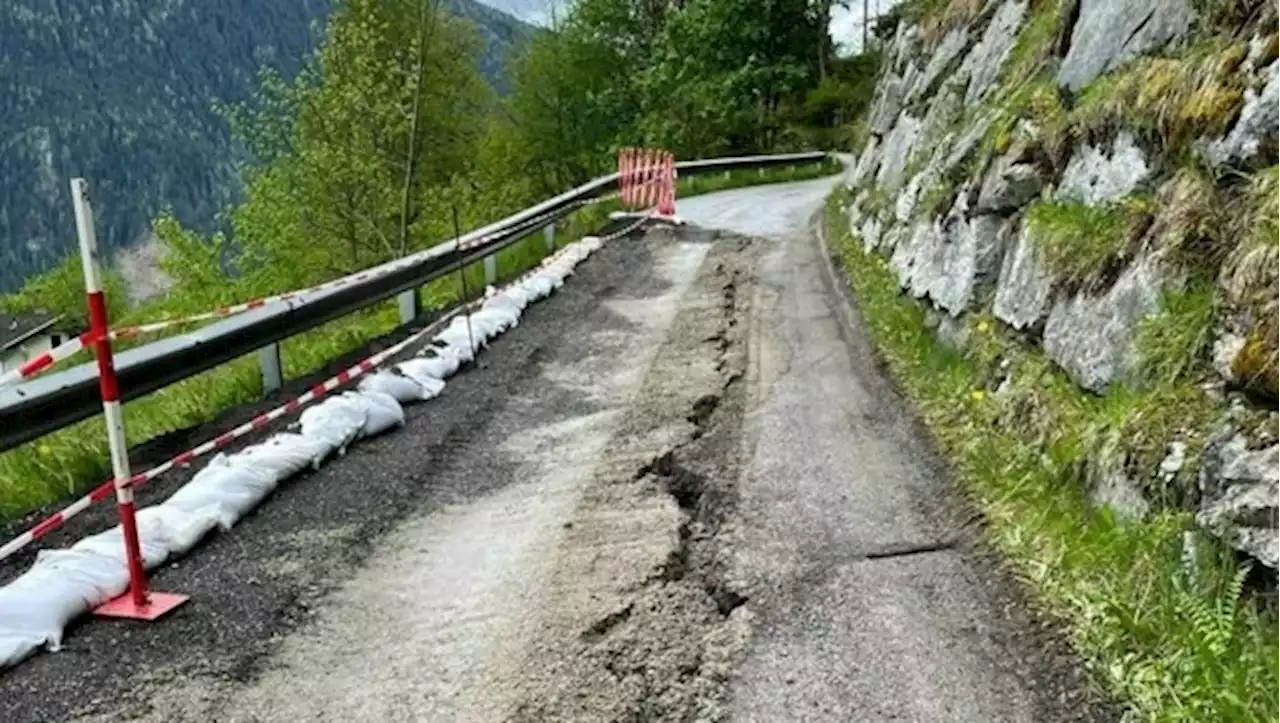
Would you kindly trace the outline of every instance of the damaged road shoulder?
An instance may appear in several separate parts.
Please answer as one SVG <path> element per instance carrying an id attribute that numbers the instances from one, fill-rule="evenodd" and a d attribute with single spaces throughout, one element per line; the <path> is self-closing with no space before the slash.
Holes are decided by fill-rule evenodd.
<path id="1" fill-rule="evenodd" d="M 553 588 L 558 598 L 546 605 L 539 651 L 525 662 L 522 691 L 513 721 L 598 720 L 672 721 L 724 719 L 727 711 L 727 679 L 749 635 L 751 616 L 747 599 L 728 577 L 728 549 L 733 532 L 744 397 L 742 380 L 746 362 L 745 319 L 756 254 L 747 238 L 718 236 L 642 384 L 644 391 L 630 406 L 613 442 L 616 465 L 605 464 L 583 500 L 563 548 Z"/>

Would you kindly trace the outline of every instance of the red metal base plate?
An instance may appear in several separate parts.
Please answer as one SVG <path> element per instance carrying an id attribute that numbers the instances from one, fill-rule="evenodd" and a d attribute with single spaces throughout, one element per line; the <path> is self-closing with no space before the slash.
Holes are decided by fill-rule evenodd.
<path id="1" fill-rule="evenodd" d="M 147 602 L 142 606 L 137 606 L 128 592 L 121 596 L 102 604 L 93 611 L 95 615 L 105 617 L 152 621 L 156 620 L 189 600 L 189 596 L 178 594 L 150 591 L 147 596 Z"/>

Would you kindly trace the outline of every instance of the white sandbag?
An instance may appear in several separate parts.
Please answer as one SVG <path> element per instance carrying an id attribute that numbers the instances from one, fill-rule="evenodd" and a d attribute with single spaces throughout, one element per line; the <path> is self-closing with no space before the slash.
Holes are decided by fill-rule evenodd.
<path id="1" fill-rule="evenodd" d="M 252 460 L 237 459 L 219 454 L 190 481 L 168 499 L 164 504 L 197 514 L 210 508 L 216 511 L 219 527 L 229 529 L 273 490 L 277 481 L 269 471 L 252 465 Z"/>
<path id="2" fill-rule="evenodd" d="M 311 439 L 299 433 L 286 432 L 273 435 L 261 443 L 248 447 L 235 455 L 240 464 L 269 472 L 277 482 L 283 481 L 309 466 L 316 469 L 333 448 L 324 441 Z"/>
<path id="3" fill-rule="evenodd" d="M 492 329 L 494 335 L 502 333 L 515 326 L 518 320 L 518 312 L 510 307 L 501 307 L 495 306 L 485 308 L 471 316 L 478 322 Z"/>
<path id="4" fill-rule="evenodd" d="M 461 363 L 459 359 L 447 345 L 439 346 L 432 344 L 419 351 L 418 357 L 429 363 L 420 366 L 425 375 L 441 380 L 445 380 L 456 372 Z"/>
<path id="5" fill-rule="evenodd" d="M 486 311 L 493 310 L 497 310 L 507 314 L 511 319 L 509 326 L 517 326 L 519 317 L 524 307 L 511 294 L 503 293 L 488 298 L 482 305 L 482 310 Z"/>
<path id="6" fill-rule="evenodd" d="M 433 375 L 436 369 L 435 361 L 421 358 L 413 358 L 396 364 L 395 368 L 418 383 L 423 390 L 422 400 L 436 397 L 445 387 L 445 382 Z"/>
<path id="7" fill-rule="evenodd" d="M 24 660 L 40 648 L 45 643 L 44 638 L 40 634 L 21 631 L 11 631 L 0 628 L 0 669 L 14 666 Z"/>
<path id="8" fill-rule="evenodd" d="M 184 554 L 196 545 L 201 539 L 220 524 L 216 507 L 211 506 L 193 512 L 163 503 L 140 510 L 137 514 L 140 526 L 146 521 L 153 519 L 164 528 L 171 557 Z"/>
<path id="9" fill-rule="evenodd" d="M 527 289 L 520 283 L 516 283 L 503 290 L 499 296 L 507 297 L 517 305 L 522 312 L 532 300 L 532 299 Z"/>
<path id="10" fill-rule="evenodd" d="M 487 342 L 506 330 L 501 318 L 491 314 L 487 315 L 482 315 L 482 313 L 475 313 L 468 316 L 472 326 L 473 335 L 484 338 Z"/>
<path id="11" fill-rule="evenodd" d="M 422 389 L 416 381 L 402 374 L 389 370 L 382 370 L 361 379 L 357 387 L 360 392 L 376 392 L 388 395 L 399 402 L 405 403 L 422 399 Z"/>
<path id="12" fill-rule="evenodd" d="M 367 392 L 347 392 L 342 395 L 363 406 L 365 414 L 365 423 L 361 431 L 361 436 L 370 437 L 405 424 L 405 418 L 403 410 L 399 403 L 391 396 L 380 392 L 371 391 Z"/>
<path id="13" fill-rule="evenodd" d="M 32 643 L 45 645 L 52 651 L 60 648 L 63 629 L 68 622 L 96 605 L 116 597 L 127 589 L 128 573 L 124 563 L 118 559 L 84 551 L 56 551 L 41 551 L 31 569 L 0 589 L 0 632 L 9 643 L 0 643 L 0 663 L 13 664 L 31 652 L 28 648 Z"/>
<path id="14" fill-rule="evenodd" d="M 527 293 L 531 301 L 539 300 L 547 296 L 552 292 L 554 287 L 551 281 L 541 274 L 534 274 L 521 282 L 521 286 Z"/>
<path id="15" fill-rule="evenodd" d="M 345 453 L 346 447 L 359 435 L 365 424 L 363 407 L 350 399 L 339 396 L 330 398 L 303 411 L 299 418 L 302 434 L 310 439 L 323 441 L 340 455 Z"/>
<path id="16" fill-rule="evenodd" d="M 168 559 L 172 547 L 169 531 L 163 521 L 154 514 L 144 515 L 140 512 L 136 516 L 140 552 L 145 568 L 151 569 L 162 564 Z M 82 539 L 71 547 L 71 552 L 85 552 L 116 559 L 123 565 L 127 560 L 122 528 L 118 525 L 103 532 Z"/>
<path id="17" fill-rule="evenodd" d="M 483 332 L 483 328 L 479 328 L 469 314 L 463 314 L 454 318 L 444 333 L 453 335 L 457 339 L 463 340 L 463 347 L 469 341 L 473 347 L 473 352 L 478 353 L 486 346 L 487 338 Z"/>

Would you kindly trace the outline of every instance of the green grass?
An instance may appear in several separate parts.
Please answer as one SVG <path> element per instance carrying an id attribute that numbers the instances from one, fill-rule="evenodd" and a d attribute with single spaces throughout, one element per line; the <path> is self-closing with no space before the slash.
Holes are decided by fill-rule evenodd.
<path id="1" fill-rule="evenodd" d="M 1088 503 L 1081 480 L 1083 454 L 1111 437 L 1156 451 L 1184 424 L 1202 425 L 1210 407 L 1196 386 L 1161 384 L 1149 390 L 1126 389 L 1102 398 L 1083 393 L 1038 352 L 1005 335 L 988 315 L 972 315 L 970 342 L 962 353 L 936 343 L 924 323 L 923 306 L 903 295 L 883 256 L 867 253 L 851 235 L 834 196 L 828 210 L 827 236 L 841 256 L 859 308 L 893 377 L 918 409 L 967 494 L 985 516 L 988 539 L 1032 589 L 1040 606 L 1061 622 L 1075 648 L 1097 678 L 1134 709 L 1137 719 L 1160 721 L 1273 721 L 1277 719 L 1278 635 L 1276 623 L 1240 600 L 1244 571 L 1215 542 L 1201 538 L 1189 556 L 1182 542 L 1191 525 L 1189 515 L 1167 508 L 1144 520 L 1123 522 Z M 1169 304 L 1173 318 L 1202 317 L 1200 300 Z M 1007 374 L 1009 381 L 998 394 L 994 386 Z M 1163 325 L 1155 336 L 1172 333 Z"/>
<path id="2" fill-rule="evenodd" d="M 1076 202 L 1035 201 L 1027 210 L 1029 237 L 1042 252 L 1046 263 L 1060 279 L 1071 285 L 1086 286 L 1122 263 L 1127 257 L 1134 239 L 1134 229 L 1142 217 L 1150 212 L 1150 200 L 1140 196 L 1131 196 L 1116 203 L 1092 206 Z"/>
<path id="3" fill-rule="evenodd" d="M 11 519 L 37 507 L 85 490 L 110 475 L 105 429 L 100 418 L 91 418 L 0 454 L 0 519 Z M 126 404 L 127 433 L 131 446 L 167 433 L 208 422 L 226 409 L 256 400 L 262 396 L 261 372 L 255 355 L 250 354 Z M 333 359 L 399 327 L 398 305 L 392 299 L 286 340 L 282 345 L 282 359 L 288 380 L 309 376 Z M 743 186 L 814 178 L 840 170 L 829 162 L 774 169 L 761 175 L 753 171 L 736 171 L 727 176 L 683 178 L 678 188 L 678 197 Z M 506 280 L 537 264 L 547 253 L 541 230 L 498 253 L 498 280 Z M 599 228 L 617 203 L 594 204 L 561 221 L 555 238 L 559 246 Z M 420 292 L 424 308 L 437 309 L 453 306 L 462 299 L 463 282 L 455 273 L 424 286 Z M 482 261 L 464 268 L 467 290 L 474 297 L 484 290 L 484 274 Z M 74 362 L 88 360 L 82 354 Z"/>

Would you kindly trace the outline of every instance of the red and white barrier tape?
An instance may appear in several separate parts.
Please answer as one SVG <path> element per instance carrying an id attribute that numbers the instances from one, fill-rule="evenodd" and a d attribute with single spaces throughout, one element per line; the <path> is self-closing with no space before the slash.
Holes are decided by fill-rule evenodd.
<path id="1" fill-rule="evenodd" d="M 321 398 L 338 388 L 374 369 L 388 358 L 397 354 L 461 312 L 474 306 L 479 302 L 470 302 L 452 310 L 428 326 L 385 350 L 373 355 L 342 371 L 295 398 L 183 453 L 177 455 L 151 469 L 131 475 L 126 485 L 130 489 L 140 486 L 177 466 L 185 466 L 196 458 L 227 446 L 233 441 L 261 428 L 282 417 L 300 410 L 304 405 Z M 65 522 L 86 509 L 94 503 L 111 497 L 114 489 L 114 480 L 108 479 L 87 494 L 0 547 L 0 560 L 5 559 L 32 542 L 45 536 L 62 526 Z"/>
<path id="2" fill-rule="evenodd" d="M 77 337 L 37 356 L 26 362 L 18 368 L 0 375 L 0 389 L 39 375 L 58 362 L 66 359 L 78 352 L 92 345 L 96 340 L 91 332 L 85 332 Z"/>

